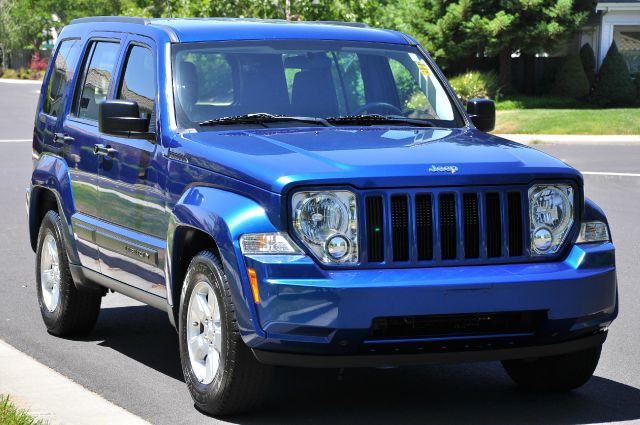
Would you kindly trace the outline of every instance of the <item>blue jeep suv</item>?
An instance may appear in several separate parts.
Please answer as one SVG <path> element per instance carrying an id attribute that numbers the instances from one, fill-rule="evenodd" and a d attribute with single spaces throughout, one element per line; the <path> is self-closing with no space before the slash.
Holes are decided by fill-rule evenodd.
<path id="1" fill-rule="evenodd" d="M 48 332 L 62 337 L 90 331 L 98 318 L 102 298 L 110 289 L 165 311 L 177 330 L 184 378 L 197 407 L 210 414 L 231 414 L 255 406 L 265 393 L 274 365 L 338 368 L 500 360 L 514 382 L 533 390 L 571 390 L 584 384 L 594 372 L 608 328 L 618 311 L 614 250 L 605 214 L 584 195 L 582 174 L 564 163 L 534 149 L 487 134 L 495 124 L 495 108 L 489 99 L 471 99 L 465 110 L 437 66 L 413 38 L 398 32 L 339 22 L 298 22 L 227 19 L 154 19 L 98 17 L 75 20 L 62 31 L 43 84 L 33 132 L 33 172 L 27 198 L 30 238 L 36 257 L 38 300 Z"/>

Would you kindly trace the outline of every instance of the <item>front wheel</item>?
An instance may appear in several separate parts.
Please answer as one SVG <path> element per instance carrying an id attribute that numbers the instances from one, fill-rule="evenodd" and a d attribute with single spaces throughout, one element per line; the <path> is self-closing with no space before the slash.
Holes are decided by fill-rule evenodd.
<path id="1" fill-rule="evenodd" d="M 258 362 L 241 339 L 235 318 L 235 313 L 226 276 L 217 257 L 209 251 L 203 251 L 193 258 L 189 266 L 181 295 L 179 317 L 179 337 L 182 368 L 186 382 L 196 406 L 204 412 L 215 415 L 226 415 L 239 413 L 255 407 L 264 399 L 271 376 L 271 368 Z"/>
<path id="2" fill-rule="evenodd" d="M 582 386 L 592 377 L 598 363 L 602 347 L 599 345 L 585 350 L 561 355 L 534 359 L 513 360 L 503 361 L 502 363 L 506 371 L 513 381 L 524 388 L 536 391 L 563 392 L 572 390 Z"/>

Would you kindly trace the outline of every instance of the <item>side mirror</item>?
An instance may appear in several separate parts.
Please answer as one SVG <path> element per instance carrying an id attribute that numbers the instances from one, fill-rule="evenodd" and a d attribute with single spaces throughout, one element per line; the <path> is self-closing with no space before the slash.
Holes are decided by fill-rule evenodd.
<path id="1" fill-rule="evenodd" d="M 151 139 L 156 136 L 148 132 L 149 126 L 149 120 L 140 116 L 138 104 L 134 101 L 120 100 L 107 100 L 98 104 L 98 121 L 99 131 L 106 134 L 130 138 L 142 138 Z"/>
<path id="2" fill-rule="evenodd" d="M 467 111 L 472 122 L 480 130 L 486 132 L 492 131 L 495 127 L 495 105 L 493 100 L 487 99 L 475 98 L 469 100 L 467 104 Z"/>

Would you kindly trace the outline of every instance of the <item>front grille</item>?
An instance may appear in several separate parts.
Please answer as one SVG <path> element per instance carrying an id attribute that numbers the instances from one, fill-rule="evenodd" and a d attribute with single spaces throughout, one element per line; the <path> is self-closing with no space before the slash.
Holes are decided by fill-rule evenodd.
<path id="1" fill-rule="evenodd" d="M 365 226 L 363 246 L 366 250 L 363 263 L 392 266 L 396 263 L 422 266 L 466 263 L 479 264 L 522 260 L 528 251 L 525 247 L 528 240 L 526 233 L 526 189 L 516 187 L 502 190 L 488 189 L 395 190 L 385 193 L 370 192 L 365 194 Z"/>
<path id="2" fill-rule="evenodd" d="M 373 320 L 369 333 L 369 339 L 434 338 L 510 334 L 533 334 L 540 328 L 547 318 L 547 311 L 539 310 L 534 311 L 506 312 L 436 315 L 393 317 L 380 317 Z"/>

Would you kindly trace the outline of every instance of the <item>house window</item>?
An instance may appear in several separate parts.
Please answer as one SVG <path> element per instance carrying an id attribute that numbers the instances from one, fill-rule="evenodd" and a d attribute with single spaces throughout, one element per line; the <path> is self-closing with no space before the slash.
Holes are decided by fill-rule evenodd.
<path id="1" fill-rule="evenodd" d="M 630 74 L 635 74 L 640 73 L 640 26 L 616 26 L 614 29 L 614 40 L 621 54 L 624 58 L 629 68 Z"/>

